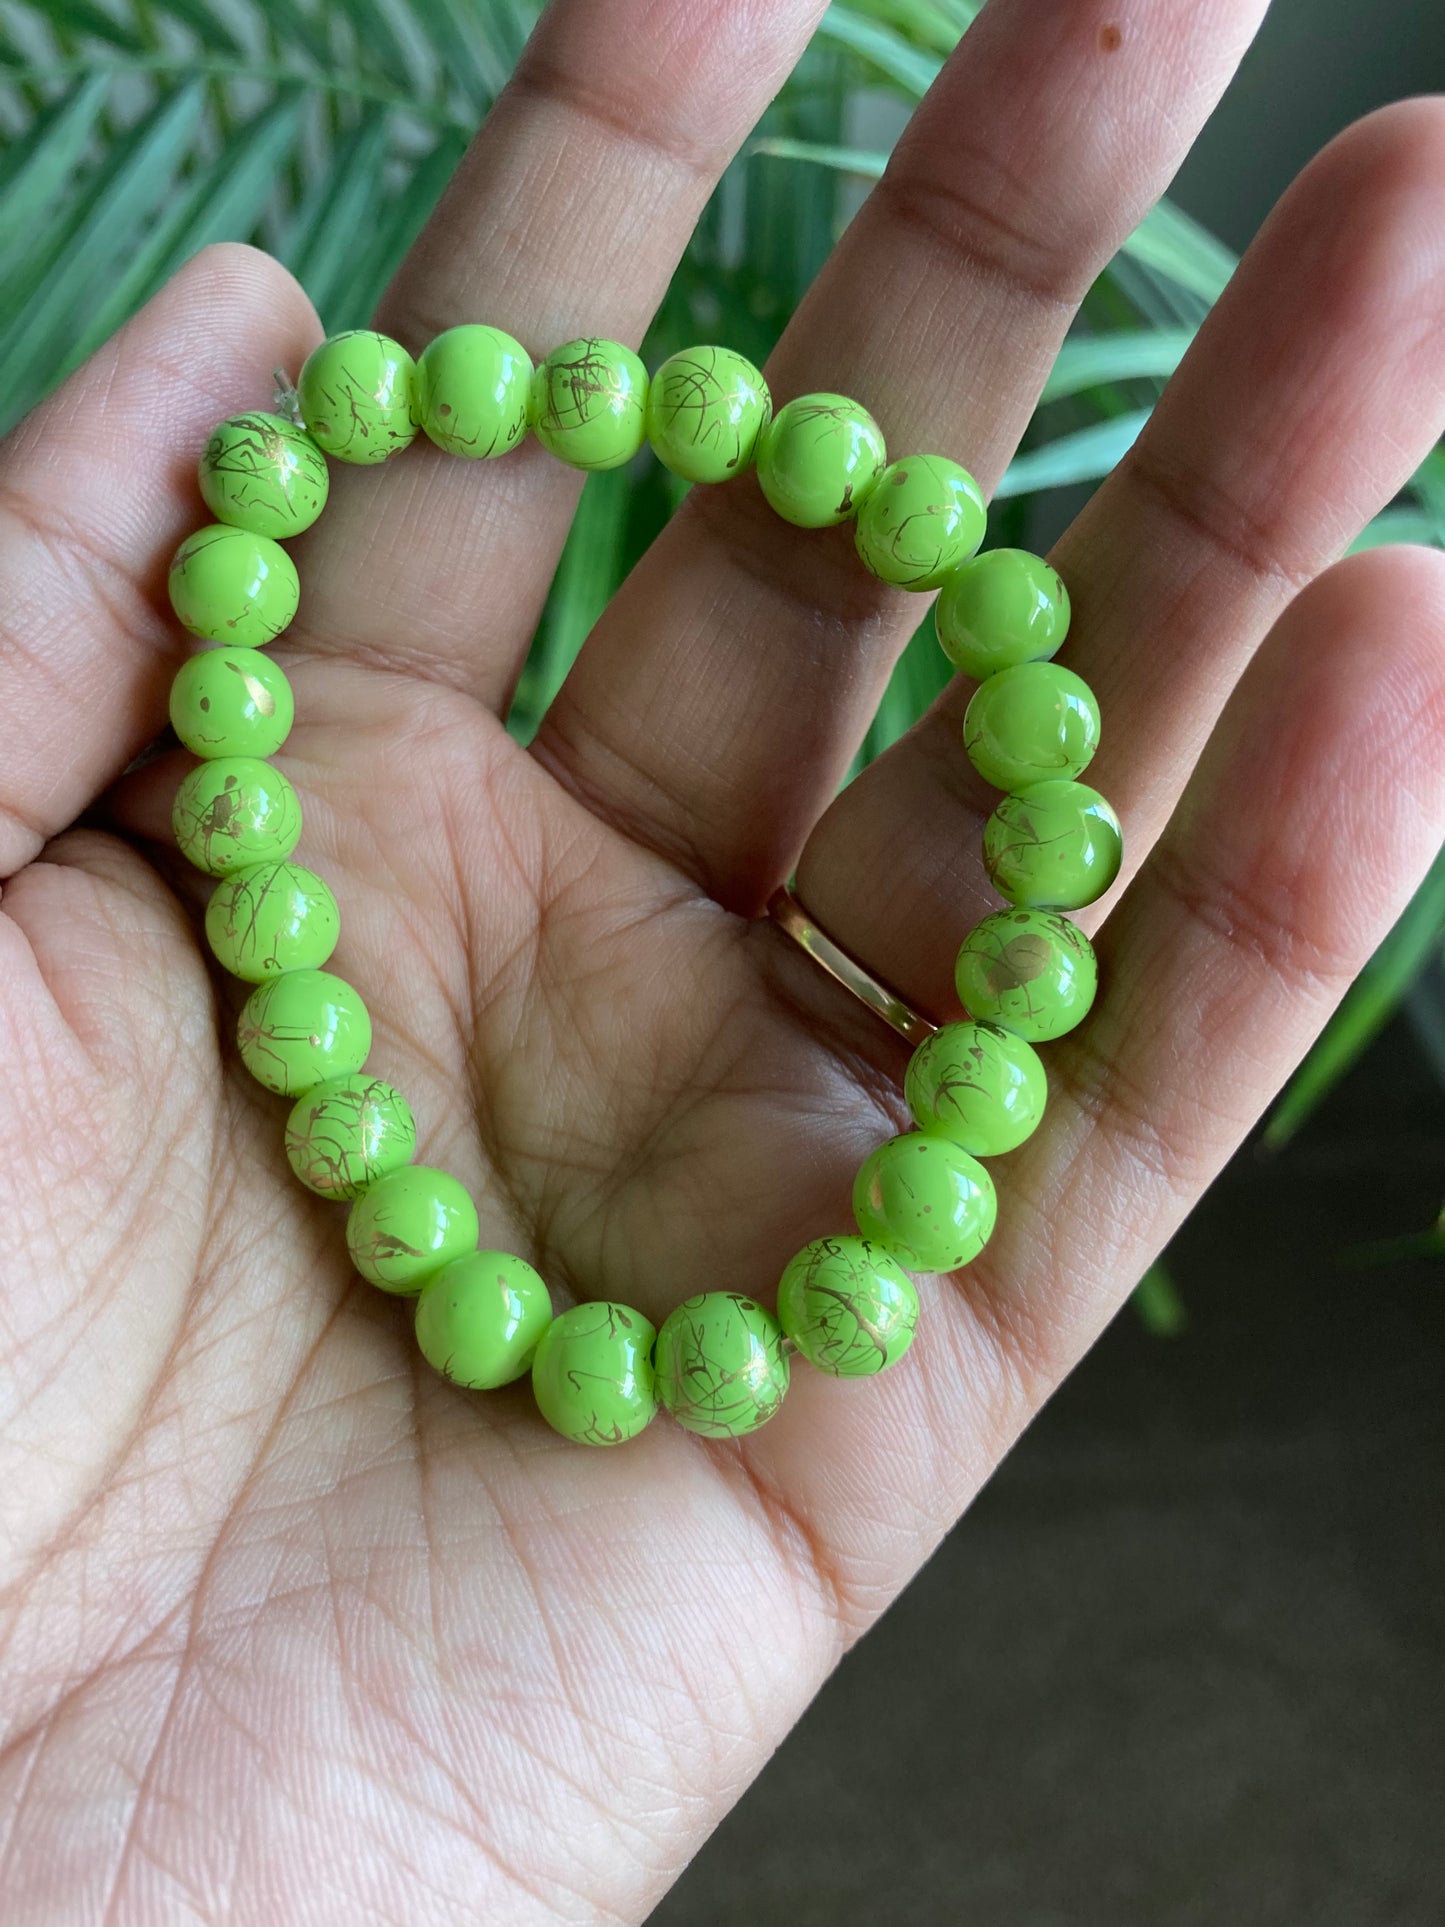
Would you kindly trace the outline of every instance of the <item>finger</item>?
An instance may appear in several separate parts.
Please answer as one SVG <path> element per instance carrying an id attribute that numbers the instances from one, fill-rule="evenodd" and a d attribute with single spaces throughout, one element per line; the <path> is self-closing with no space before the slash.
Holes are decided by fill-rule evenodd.
<path id="1" fill-rule="evenodd" d="M 553 0 L 456 177 L 383 302 L 378 322 L 416 353 L 436 334 L 457 323 L 482 320 L 514 334 L 536 357 L 581 334 L 639 343 L 708 197 L 726 165 L 802 49 L 822 9 L 822 0 Z M 309 646 L 424 672 L 468 689 L 491 707 L 504 708 L 540 613 L 581 481 L 530 441 L 503 461 L 466 463 L 419 440 L 395 469 L 338 472 L 326 522 L 302 546 L 307 600 L 295 635 Z"/>
<path id="2" fill-rule="evenodd" d="M 1203 739 L 1254 647 L 1300 585 L 1334 559 L 1426 455 L 1445 421 L 1445 197 L 1445 104 L 1417 101 L 1381 112 L 1343 134 L 1305 171 L 1261 234 L 1135 447 L 1062 539 L 1053 557 L 1074 598 L 1074 624 L 1062 658 L 1095 688 L 1105 721 L 1102 748 L 1088 775 L 1121 812 L 1129 863 L 1142 857 L 1170 809 Z M 979 825 L 998 797 L 976 777 L 961 747 L 960 722 L 972 685 L 958 679 L 931 713 L 841 796 L 824 818 L 799 864 L 799 894 L 828 930 L 926 1010 L 952 1009 L 953 958 L 962 932 L 993 901 L 979 867 Z"/>
<path id="3" fill-rule="evenodd" d="M 1143 0 L 1122 11 L 1118 42 L 1100 35 L 1097 12 L 1062 0 L 991 0 L 919 110 L 892 163 L 790 326 L 767 370 L 777 400 L 820 388 L 855 394 L 878 416 L 895 455 L 920 448 L 954 454 L 991 487 L 1017 443 L 1075 308 L 1093 278 L 1166 184 L 1247 44 L 1263 9 L 1257 0 L 1180 7 L 1171 0 Z M 814 536 L 777 521 L 752 478 L 722 489 L 696 489 L 600 621 L 541 729 L 536 753 L 599 811 L 678 861 L 732 908 L 753 911 L 792 866 L 802 842 L 841 780 L 901 647 L 922 613 L 919 598 L 882 591 L 860 567 L 847 526 Z"/>
<path id="4" fill-rule="evenodd" d="M 1425 874 L 1445 831 L 1445 557 L 1424 550 L 1379 550 L 1332 567 L 1287 610 L 1232 698 L 1170 824 L 1100 936 L 1102 996 L 1084 1027 L 1047 1051 L 1051 1098 L 1042 1127 L 1024 1147 L 991 1165 L 999 1186 L 999 1227 L 982 1257 L 949 1284 L 934 1280 L 909 1365 L 879 1382 L 867 1415 L 835 1385 L 797 1377 L 780 1417 L 748 1444 L 746 1474 L 767 1491 L 785 1493 L 794 1530 L 828 1572 L 856 1630 L 876 1613 L 959 1512 L 1029 1418 L 1090 1344 L 1262 1112 Z"/>
<path id="5" fill-rule="evenodd" d="M 0 446 L 0 567 L 7 590 L 0 616 L 0 877 L 11 875 L 84 808 L 164 723 L 168 681 L 187 644 L 165 597 L 165 568 L 175 544 L 205 516 L 196 485 L 197 454 L 218 418 L 257 401 L 256 369 L 294 361 L 314 344 L 318 327 L 306 297 L 281 265 L 251 248 L 227 244 L 203 251 Z"/>

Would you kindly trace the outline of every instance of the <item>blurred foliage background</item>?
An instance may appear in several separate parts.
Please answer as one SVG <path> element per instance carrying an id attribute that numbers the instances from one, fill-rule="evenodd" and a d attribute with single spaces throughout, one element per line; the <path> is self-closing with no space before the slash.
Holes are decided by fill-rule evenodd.
<path id="1" fill-rule="evenodd" d="M 329 330 L 363 323 L 510 71 L 540 8 L 521 0 L 0 0 L 0 428 L 8 428 L 201 245 L 223 238 L 251 239 L 281 257 L 309 290 Z M 840 0 L 707 209 L 643 349 L 650 364 L 695 340 L 721 339 L 762 362 L 867 183 L 886 163 L 875 130 L 899 127 L 979 8 L 974 0 Z M 1047 492 L 1101 478 L 1127 449 L 1235 264 L 1230 251 L 1168 200 L 1154 210 L 1091 289 L 991 512 L 990 542 L 1026 542 Z M 676 504 L 679 485 L 653 462 L 589 478 L 518 693 L 510 726 L 528 737 L 605 601 Z M 1445 861 L 1440 864 L 1353 990 L 1267 1123 L 1265 1145 L 1281 1147 L 1362 1052 L 1445 941 Z M 905 730 L 940 689 L 946 668 L 927 621 L 903 655 L 859 756 L 861 766 Z M 1361 542 L 1445 541 L 1445 456 L 1439 448 Z M 1146 1280 L 1137 1303 L 1158 1331 L 1177 1329 L 1180 1310 L 1162 1271 Z M 1400 1243 L 1445 1253 L 1445 1226 Z"/>

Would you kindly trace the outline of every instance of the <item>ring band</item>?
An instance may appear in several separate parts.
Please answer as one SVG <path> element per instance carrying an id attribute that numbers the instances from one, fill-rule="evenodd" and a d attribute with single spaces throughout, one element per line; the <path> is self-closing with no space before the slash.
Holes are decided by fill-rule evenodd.
<path id="1" fill-rule="evenodd" d="M 767 916 L 817 964 L 912 1045 L 918 1045 L 936 1033 L 938 1026 L 916 1011 L 824 932 L 785 885 L 775 891 L 767 903 Z"/>

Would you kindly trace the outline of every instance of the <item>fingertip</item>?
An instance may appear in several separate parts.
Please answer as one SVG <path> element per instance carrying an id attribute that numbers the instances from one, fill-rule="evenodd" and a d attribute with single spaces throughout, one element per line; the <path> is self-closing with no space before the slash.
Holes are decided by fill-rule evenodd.
<path id="1" fill-rule="evenodd" d="M 187 260 L 161 292 L 189 312 L 225 324 L 229 337 L 239 343 L 260 336 L 290 349 L 286 359 L 299 362 L 324 333 L 313 303 L 293 273 L 271 253 L 245 242 L 223 241 L 205 245 Z"/>
<path id="2" fill-rule="evenodd" d="M 1433 335 L 1438 326 L 1445 269 L 1445 97 L 1425 96 L 1389 104 L 1346 127 L 1302 170 L 1264 230 L 1288 229 L 1288 245 L 1295 250 L 1294 272 L 1284 278 L 1291 298 L 1322 307 L 1339 327 L 1378 333 L 1380 315 L 1417 309 Z"/>

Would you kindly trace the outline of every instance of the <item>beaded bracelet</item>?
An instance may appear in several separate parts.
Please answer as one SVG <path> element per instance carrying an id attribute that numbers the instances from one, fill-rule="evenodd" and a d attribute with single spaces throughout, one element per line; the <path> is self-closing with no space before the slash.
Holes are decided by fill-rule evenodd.
<path id="1" fill-rule="evenodd" d="M 638 1435 L 662 1403 L 688 1431 L 715 1437 L 748 1434 L 777 1412 L 795 1353 L 836 1378 L 872 1375 L 909 1349 L 919 1310 L 912 1274 L 952 1272 L 978 1256 L 996 1221 L 995 1187 L 983 1162 L 1018 1147 L 1040 1124 L 1048 1087 L 1035 1045 L 1072 1029 L 1093 1003 L 1097 971 L 1090 941 L 1062 912 L 1093 902 L 1117 876 L 1123 847 L 1117 817 L 1102 796 L 1078 780 L 1099 742 L 1098 706 L 1083 680 L 1052 662 L 1070 623 L 1067 590 L 1043 560 L 1016 549 L 979 552 L 986 510 L 974 478 L 942 455 L 888 460 L 880 427 L 857 402 L 837 394 L 803 395 L 774 412 L 760 371 L 725 347 L 691 348 L 668 359 L 651 380 L 634 352 L 607 339 L 572 340 L 534 367 L 523 346 L 495 327 L 463 324 L 438 336 L 417 360 L 384 334 L 355 330 L 326 339 L 306 360 L 294 391 L 278 377 L 277 412 L 233 416 L 212 433 L 200 462 L 200 490 L 215 521 L 183 542 L 169 570 L 170 599 L 181 624 L 208 644 L 176 674 L 169 711 L 178 739 L 202 760 L 179 785 L 173 823 L 182 853 L 218 880 L 204 917 L 208 945 L 223 968 L 252 986 L 236 1028 L 241 1059 L 263 1086 L 294 1101 L 285 1129 L 286 1158 L 303 1186 L 350 1205 L 345 1234 L 356 1271 L 385 1292 L 416 1297 L 415 1336 L 431 1365 L 462 1387 L 492 1390 L 530 1372 L 541 1415 L 569 1440 L 608 1446 Z M 786 521 L 807 529 L 853 520 L 859 558 L 884 584 L 939 593 L 935 627 L 949 661 L 979 682 L 963 723 L 964 748 L 982 777 L 1007 793 L 984 828 L 984 866 L 1008 907 L 984 918 L 962 941 L 955 980 L 967 1018 L 927 1032 L 908 1064 L 904 1094 L 917 1128 L 878 1145 L 856 1174 L 853 1233 L 813 1239 L 782 1270 L 775 1313 L 733 1291 L 691 1296 L 656 1328 L 634 1308 L 586 1301 L 554 1317 L 544 1280 L 519 1256 L 478 1249 L 479 1213 L 464 1187 L 446 1172 L 413 1163 L 417 1127 L 403 1095 L 367 1069 L 372 1022 L 356 989 L 324 968 L 340 935 L 337 902 L 323 879 L 292 860 L 303 822 L 296 790 L 272 763 L 294 720 L 291 685 L 262 648 L 285 630 L 299 608 L 298 572 L 281 542 L 314 524 L 328 500 L 328 459 L 372 465 L 405 448 L 419 431 L 461 457 L 500 457 L 531 433 L 560 461 L 588 472 L 621 466 L 646 442 L 686 482 L 719 483 L 754 466 L 765 497 Z"/>

